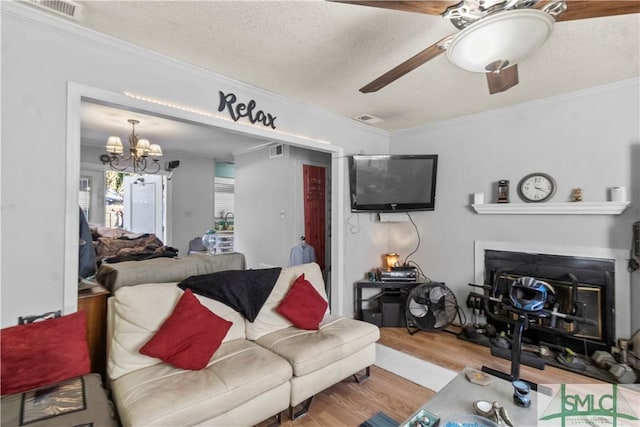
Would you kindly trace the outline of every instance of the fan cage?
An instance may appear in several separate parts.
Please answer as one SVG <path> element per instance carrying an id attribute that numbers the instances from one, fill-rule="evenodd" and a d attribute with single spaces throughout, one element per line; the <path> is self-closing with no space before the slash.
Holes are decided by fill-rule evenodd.
<path id="1" fill-rule="evenodd" d="M 414 327 L 422 330 L 431 331 L 442 330 L 452 323 L 458 315 L 458 306 L 456 297 L 450 289 L 442 283 L 432 283 L 419 284 L 410 291 L 407 297 L 405 308 L 406 322 L 407 328 Z"/>

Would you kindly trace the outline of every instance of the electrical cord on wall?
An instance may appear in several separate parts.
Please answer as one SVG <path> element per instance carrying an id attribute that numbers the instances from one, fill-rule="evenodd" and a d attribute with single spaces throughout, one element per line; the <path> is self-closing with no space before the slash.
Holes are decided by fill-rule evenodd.
<path id="1" fill-rule="evenodd" d="M 405 263 L 405 266 L 409 266 L 414 265 L 418 271 L 419 275 L 424 278 L 425 282 L 432 282 L 432 280 L 426 275 L 418 264 L 414 261 L 409 261 Z"/>
<path id="2" fill-rule="evenodd" d="M 410 221 L 413 225 L 416 231 L 417 239 L 418 237 L 418 242 L 416 248 L 410 253 L 406 257 L 403 264 L 406 268 L 407 267 L 412 265 L 415 266 L 419 273 L 424 279 L 427 282 L 432 282 L 432 280 L 427 276 L 419 265 L 414 261 L 410 260 L 410 257 L 417 252 L 421 244 L 421 239 L 420 235 L 419 230 L 409 213 L 407 212 L 406 214 Z"/>
<path id="3" fill-rule="evenodd" d="M 358 234 L 360 230 L 359 217 L 360 216 L 356 215 L 357 225 L 355 225 L 350 222 L 354 215 L 355 214 L 351 214 L 347 219 L 345 222 L 346 225 L 348 225 L 350 233 L 353 234 Z"/>
<path id="4" fill-rule="evenodd" d="M 410 221 L 413 225 L 416 231 L 417 239 L 418 237 L 418 242 L 416 247 L 412 252 L 408 254 L 404 261 L 403 265 L 408 266 L 409 260 L 412 255 L 417 252 L 421 244 L 421 239 L 420 234 L 418 228 L 409 213 L 410 212 L 406 212 L 406 214 Z"/>

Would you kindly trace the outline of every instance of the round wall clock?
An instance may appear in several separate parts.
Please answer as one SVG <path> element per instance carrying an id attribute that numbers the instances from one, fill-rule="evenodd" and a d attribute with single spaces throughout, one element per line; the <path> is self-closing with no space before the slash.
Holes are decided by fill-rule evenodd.
<path id="1" fill-rule="evenodd" d="M 543 202 L 547 201 L 555 194 L 556 188 L 556 182 L 550 175 L 543 173 L 531 173 L 522 178 L 519 183 L 517 189 L 519 195 L 522 200 L 526 202 Z"/>

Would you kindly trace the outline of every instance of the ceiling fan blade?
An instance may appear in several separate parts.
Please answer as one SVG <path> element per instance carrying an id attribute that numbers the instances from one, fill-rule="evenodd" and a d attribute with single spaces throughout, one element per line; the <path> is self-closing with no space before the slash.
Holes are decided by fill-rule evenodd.
<path id="1" fill-rule="evenodd" d="M 566 0 L 567 9 L 555 18 L 557 22 L 591 18 L 627 14 L 640 13 L 640 1 L 634 0 Z M 542 0 L 535 7 L 541 8 L 554 0 Z"/>
<path id="2" fill-rule="evenodd" d="M 448 36 L 425 49 L 399 65 L 384 74 L 360 89 L 360 92 L 365 93 L 375 92 L 403 76 L 409 72 L 422 65 L 444 52 L 446 49 L 445 47 L 447 43 L 452 36 Z"/>
<path id="3" fill-rule="evenodd" d="M 490 72 L 486 73 L 486 76 L 490 94 L 493 94 L 505 91 L 518 84 L 519 83 L 518 74 L 517 64 L 510 67 L 504 69 L 499 72 Z"/>
<path id="4" fill-rule="evenodd" d="M 431 15 L 441 15 L 448 7 L 459 3 L 459 0 L 455 1 L 447 0 L 443 0 L 407 1 L 379 1 L 339 0 L 330 0 L 328 1 L 350 4 L 368 6 L 403 11 L 428 14 Z"/>

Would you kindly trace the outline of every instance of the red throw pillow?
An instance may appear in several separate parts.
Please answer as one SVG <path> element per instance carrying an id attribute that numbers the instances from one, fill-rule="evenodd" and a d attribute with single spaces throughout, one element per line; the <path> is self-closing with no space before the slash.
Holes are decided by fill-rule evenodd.
<path id="1" fill-rule="evenodd" d="M 37 388 L 87 374 L 91 371 L 86 332 L 86 314 L 84 310 L 61 317 L 2 329 L 0 342 L 1 352 L 1 395 L 18 393 Z"/>
<path id="2" fill-rule="evenodd" d="M 172 313 L 164 322 L 160 328 L 154 335 L 140 350 L 141 354 L 161 359 L 165 362 L 182 369 L 195 370 L 204 369 L 215 352 L 220 346 L 232 323 L 218 316 L 202 305 L 191 291 L 187 289 L 180 298 Z"/>
<path id="3" fill-rule="evenodd" d="M 285 297 L 275 310 L 293 323 L 298 328 L 309 330 L 319 330 L 319 324 L 323 318 L 328 306 L 327 302 L 316 290 L 310 282 L 305 279 L 304 274 L 301 274 L 295 281 Z"/>

